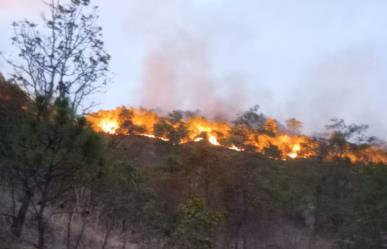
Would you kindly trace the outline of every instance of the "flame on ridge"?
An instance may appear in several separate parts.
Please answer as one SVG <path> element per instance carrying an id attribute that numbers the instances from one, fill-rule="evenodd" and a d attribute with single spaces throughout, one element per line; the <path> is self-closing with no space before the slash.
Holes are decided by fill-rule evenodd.
<path id="1" fill-rule="evenodd" d="M 119 127 L 119 123 L 115 120 L 107 119 L 103 120 L 102 120 L 99 125 L 103 132 L 107 133 L 108 134 L 115 134 L 116 132 Z"/>
<path id="2" fill-rule="evenodd" d="M 181 124 L 186 128 L 187 132 L 186 136 L 179 141 L 180 144 L 191 142 L 199 142 L 205 140 L 212 145 L 226 148 L 237 151 L 243 151 L 247 150 L 262 153 L 275 153 L 282 160 L 317 157 L 320 144 L 316 141 L 308 136 L 296 134 L 289 134 L 279 130 L 272 119 L 268 119 L 265 125 L 271 134 L 263 133 L 243 126 L 240 131 L 243 135 L 243 143 L 226 142 L 232 135 L 233 125 L 222 121 L 210 121 L 203 117 L 196 115 L 175 123 L 170 122 L 171 127 L 177 130 Z M 123 107 L 113 110 L 105 111 L 101 111 L 91 114 L 86 117 L 87 121 L 96 132 L 101 132 L 112 135 L 138 135 L 165 141 L 170 141 L 166 136 L 156 136 L 155 125 L 164 119 L 150 110 L 131 108 L 127 109 Z M 369 147 L 355 153 L 349 149 L 333 155 L 328 155 L 326 159 L 341 158 L 348 158 L 352 163 L 360 162 L 387 163 L 387 152 L 378 148 Z"/>

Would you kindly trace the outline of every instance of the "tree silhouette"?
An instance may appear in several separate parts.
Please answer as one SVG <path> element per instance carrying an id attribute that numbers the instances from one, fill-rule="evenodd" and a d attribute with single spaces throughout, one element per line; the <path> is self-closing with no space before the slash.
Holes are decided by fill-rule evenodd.
<path id="1" fill-rule="evenodd" d="M 14 33 L 12 44 L 18 49 L 20 61 L 7 60 L 14 70 L 13 78 L 33 97 L 43 96 L 52 104 L 57 97 L 69 97 L 71 109 L 75 112 L 79 110 L 85 99 L 106 84 L 106 75 L 110 59 L 110 55 L 105 51 L 102 39 L 102 28 L 95 24 L 98 18 L 96 6 L 91 11 L 87 8 L 89 4 L 89 0 L 73 0 L 67 4 L 52 0 L 48 5 L 49 11 L 49 16 L 44 16 L 42 26 L 27 20 L 13 23 Z M 84 110 L 91 106 L 83 106 Z"/>

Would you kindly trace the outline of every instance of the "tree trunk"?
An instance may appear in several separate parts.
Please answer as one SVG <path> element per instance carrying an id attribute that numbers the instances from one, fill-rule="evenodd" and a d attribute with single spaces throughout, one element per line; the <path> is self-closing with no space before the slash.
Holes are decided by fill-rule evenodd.
<path id="1" fill-rule="evenodd" d="M 46 226 L 45 221 L 45 213 L 48 201 L 48 191 L 52 177 L 51 179 L 51 169 L 50 167 L 49 172 L 47 176 L 46 175 L 47 179 L 44 183 L 43 188 L 41 195 L 40 202 L 39 201 L 40 206 L 36 216 L 38 225 L 38 245 L 37 249 L 45 249 L 46 245 L 45 244 L 45 230 Z"/>
<path id="2" fill-rule="evenodd" d="M 26 190 L 23 198 L 22 203 L 17 214 L 12 223 L 11 228 L 11 232 L 18 238 L 20 238 L 22 231 L 23 226 L 25 221 L 25 218 L 27 214 L 29 208 L 33 193 L 29 190 Z"/>
<path id="3" fill-rule="evenodd" d="M 106 249 L 107 244 L 108 246 L 111 230 L 111 229 L 112 228 L 108 227 L 106 232 L 105 235 L 102 247 L 102 249 Z"/>
<path id="4" fill-rule="evenodd" d="M 122 244 L 122 249 L 126 249 L 127 245 L 127 236 L 128 235 L 124 234 Z"/>
<path id="5" fill-rule="evenodd" d="M 66 241 L 66 245 L 67 249 L 71 249 L 71 245 L 72 229 L 72 225 L 73 211 L 70 211 L 68 215 L 67 232 Z"/>
<path id="6" fill-rule="evenodd" d="M 86 218 L 82 218 L 82 225 L 81 230 L 78 236 L 77 240 L 75 244 L 74 249 L 78 249 L 79 246 L 82 240 L 86 227 L 87 222 Z"/>
<path id="7" fill-rule="evenodd" d="M 126 249 L 127 243 L 127 231 L 126 224 L 126 220 L 124 219 L 122 223 L 122 232 L 123 236 L 122 249 Z"/>
<path id="8" fill-rule="evenodd" d="M 38 231 L 38 249 L 45 249 L 45 232 L 44 215 L 44 209 L 43 204 L 39 211 L 39 214 L 37 215 Z"/>

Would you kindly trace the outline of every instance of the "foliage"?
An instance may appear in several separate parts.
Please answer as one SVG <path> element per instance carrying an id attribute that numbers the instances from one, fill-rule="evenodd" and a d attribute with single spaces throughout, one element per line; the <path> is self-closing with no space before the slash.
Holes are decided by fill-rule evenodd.
<path id="1" fill-rule="evenodd" d="M 383 248 L 386 240 L 387 222 L 386 212 L 387 208 L 387 202 L 385 197 L 387 193 L 387 169 L 385 166 L 378 165 L 366 167 L 360 171 L 360 183 L 359 190 L 354 195 L 353 202 L 351 203 L 353 208 L 353 215 L 347 227 L 343 232 L 343 237 L 348 240 L 352 241 L 353 247 L 351 248 Z"/>
<path id="2" fill-rule="evenodd" d="M 92 176 L 93 168 L 98 162 L 101 145 L 99 137 L 88 128 L 84 119 L 74 117 L 66 98 L 60 98 L 55 101 L 54 105 L 50 105 L 46 97 L 38 96 L 30 105 L 24 113 L 24 117 L 16 122 L 7 122 L 2 124 L 7 128 L 7 132 L 0 142 L 5 157 L 1 165 L 11 181 L 17 182 L 20 187 L 19 194 L 23 204 L 19 208 L 12 225 L 12 231 L 16 236 L 20 236 L 24 221 L 30 206 L 34 207 L 33 212 L 36 219 L 39 233 L 38 248 L 45 248 L 45 232 L 46 228 L 45 215 L 47 208 L 54 204 L 76 185 L 83 184 Z"/>
<path id="3" fill-rule="evenodd" d="M 179 248 L 208 249 L 214 248 L 214 236 L 218 227 L 222 221 L 223 217 L 220 213 L 207 210 L 202 199 L 198 198 L 194 198 L 189 200 L 185 203 L 179 206 L 177 213 L 178 217 L 176 228 L 174 235 L 178 241 Z"/>

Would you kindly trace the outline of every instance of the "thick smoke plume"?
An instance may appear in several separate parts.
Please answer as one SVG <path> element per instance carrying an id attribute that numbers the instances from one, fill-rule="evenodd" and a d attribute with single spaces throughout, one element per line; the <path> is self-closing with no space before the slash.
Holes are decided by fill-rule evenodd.
<path id="1" fill-rule="evenodd" d="M 174 43 L 165 45 L 152 53 L 145 61 L 145 73 L 142 92 L 142 104 L 147 107 L 159 109 L 162 111 L 168 111 L 177 109 L 194 110 L 199 110 L 206 115 L 212 117 L 233 118 L 237 112 L 246 107 L 247 93 L 243 81 L 236 79 L 224 79 L 218 80 L 211 77 L 212 73 L 211 63 L 207 55 L 207 48 L 205 43 L 188 39 L 178 41 Z"/>

